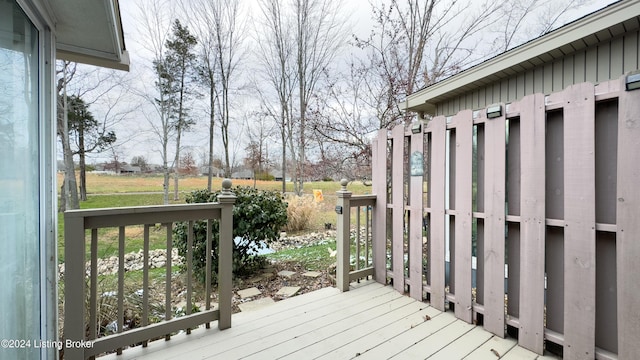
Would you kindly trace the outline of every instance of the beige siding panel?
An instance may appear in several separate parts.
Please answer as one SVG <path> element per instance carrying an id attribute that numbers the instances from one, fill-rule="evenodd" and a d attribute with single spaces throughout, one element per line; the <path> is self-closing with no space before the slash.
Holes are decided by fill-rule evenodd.
<path id="1" fill-rule="evenodd" d="M 552 79 L 553 77 L 552 90 L 553 92 L 560 91 L 564 90 L 564 76 L 563 72 L 564 68 L 562 59 L 561 59 L 554 62 L 552 66 Z"/>
<path id="2" fill-rule="evenodd" d="M 535 92 L 535 74 L 534 69 L 527 71 L 525 75 L 524 94 L 521 96 L 525 96 L 527 94 L 531 94 Z"/>
<path id="3" fill-rule="evenodd" d="M 431 155 L 429 187 L 429 191 L 431 199 L 431 209 L 429 229 L 430 230 L 429 239 L 430 249 L 428 262 L 430 275 L 430 284 L 431 289 L 430 300 L 432 306 L 441 311 L 445 311 L 445 227 L 448 226 L 445 221 L 445 199 L 446 143 L 445 139 L 446 135 L 446 118 L 443 116 L 438 116 L 429 122 L 427 127 L 431 134 Z"/>
<path id="4" fill-rule="evenodd" d="M 586 51 L 579 51 L 574 56 L 574 79 L 573 83 L 580 83 L 586 81 Z"/>
<path id="5" fill-rule="evenodd" d="M 582 83 L 568 88 L 563 95 L 566 102 L 564 110 L 564 142 L 565 231 L 565 252 L 564 261 L 565 267 L 564 330 L 564 356 L 568 359 L 590 357 L 594 357 L 595 337 L 595 318 L 591 314 L 595 308 L 595 145 L 595 129 L 594 118 L 595 110 L 594 85 L 589 83 Z"/>
<path id="6" fill-rule="evenodd" d="M 498 82 L 494 83 L 493 82 L 492 88 L 490 104 L 496 103 L 500 101 L 500 83 Z"/>
<path id="7" fill-rule="evenodd" d="M 378 136 L 374 141 L 372 147 L 373 151 L 372 156 L 372 163 L 377 165 L 372 167 L 372 179 L 373 193 L 376 194 L 376 205 L 374 209 L 373 219 L 374 223 L 373 245 L 372 245 L 374 268 L 374 275 L 377 282 L 386 284 L 386 247 L 387 221 L 386 222 L 387 211 L 387 129 L 378 130 Z"/>
<path id="8" fill-rule="evenodd" d="M 636 70 L 638 67 L 638 32 L 628 33 L 630 34 L 625 35 L 624 40 L 623 55 L 624 73 Z"/>
<path id="9" fill-rule="evenodd" d="M 598 61 L 598 49 L 595 47 L 591 47 L 586 50 L 585 55 L 585 81 L 593 83 L 597 83 Z"/>
<path id="10" fill-rule="evenodd" d="M 533 92 L 539 92 L 544 93 L 544 71 L 542 67 L 536 67 L 535 69 L 534 67 L 533 86 Z"/>
<path id="11" fill-rule="evenodd" d="M 484 325 L 487 330 L 499 336 L 504 338 L 504 320 L 505 292 L 504 283 L 505 247 L 505 192 L 506 186 L 505 182 L 506 162 L 506 121 L 504 114 L 500 117 L 485 121 L 485 162 L 484 203 L 485 214 L 484 225 L 484 249 L 483 253 L 484 271 Z"/>
<path id="12" fill-rule="evenodd" d="M 509 80 L 507 79 L 503 79 L 500 83 L 500 96 L 493 102 L 497 103 L 502 102 L 506 102 L 509 95 Z"/>
<path id="13" fill-rule="evenodd" d="M 543 91 L 545 94 L 549 94 L 553 92 L 553 72 L 554 68 L 552 63 L 547 63 L 544 65 L 543 72 Z"/>
<path id="14" fill-rule="evenodd" d="M 478 90 L 474 90 L 472 96 L 472 107 L 473 109 L 477 109 L 480 108 L 479 101 L 479 95 L 480 91 Z"/>
<path id="15" fill-rule="evenodd" d="M 405 138 L 403 125 L 397 125 L 392 131 L 393 144 L 392 157 L 392 220 L 392 260 L 393 286 L 396 291 L 404 293 L 404 193 L 404 142 Z"/>
<path id="16" fill-rule="evenodd" d="M 486 102 L 486 87 L 483 87 L 478 90 L 478 101 L 477 108 L 481 108 L 485 106 Z"/>
<path id="17" fill-rule="evenodd" d="M 410 186 L 409 193 L 410 197 L 409 234 L 409 259 L 410 267 L 409 271 L 410 291 L 410 296 L 417 300 L 422 301 L 422 269 L 423 255 L 422 250 L 423 246 L 422 242 L 423 196 L 423 176 L 412 176 L 410 173 Z M 423 132 L 411 135 L 410 159 L 416 151 L 424 156 L 424 147 Z"/>
<path id="18" fill-rule="evenodd" d="M 473 100 L 473 93 L 467 93 L 466 97 L 465 98 L 465 107 L 463 107 L 469 109 L 473 109 L 475 108 Z"/>
<path id="19" fill-rule="evenodd" d="M 521 311 L 519 317 L 519 344 L 524 347 L 539 354 L 543 353 L 544 339 L 544 278 L 545 266 L 544 262 L 545 250 L 545 143 L 546 121 L 544 98 L 543 94 L 535 94 L 526 97 L 517 104 L 520 111 L 520 124 L 521 134 L 525 134 L 521 139 L 521 218 L 520 267 L 527 270 L 520 273 L 520 308 L 528 311 Z"/>
<path id="20" fill-rule="evenodd" d="M 457 317 L 469 323 L 472 321 L 471 284 L 472 224 L 472 160 L 473 126 L 472 111 L 464 110 L 456 115 L 454 119 L 456 125 L 455 194 L 455 207 L 457 214 L 455 218 L 455 262 L 454 266 L 455 278 L 454 292 L 455 296 L 455 313 Z"/>
<path id="21" fill-rule="evenodd" d="M 616 78 L 620 76 L 624 73 L 623 69 L 624 63 L 623 64 L 624 54 L 624 38 L 620 37 L 613 40 L 610 47 L 611 51 L 610 60 L 610 74 L 611 78 Z"/>
<path id="22" fill-rule="evenodd" d="M 517 75 L 516 82 L 516 93 L 515 100 L 519 99 L 524 96 L 525 96 L 525 90 L 526 74 L 528 73 L 521 73 Z"/>
<path id="23" fill-rule="evenodd" d="M 640 118 L 640 91 L 621 92 L 619 103 L 620 113 L 618 130 L 617 205 L 617 267 L 618 339 L 619 359 L 629 359 L 636 358 L 640 352 L 640 310 L 640 283 L 637 278 L 640 273 L 640 229 L 640 222 L 637 217 L 640 212 L 640 191 L 638 191 L 638 179 L 640 179 L 640 162 L 637 157 L 640 152 Z M 624 88 L 624 77 L 621 81 Z"/>
<path id="24" fill-rule="evenodd" d="M 516 100 L 517 98 L 517 78 L 514 74 L 508 81 L 508 96 L 506 100 L 503 100 L 503 102 L 511 102 Z"/>
<path id="25" fill-rule="evenodd" d="M 573 55 L 569 55 L 564 59 L 563 64 L 563 68 L 562 72 L 563 77 L 562 82 L 563 82 L 562 87 L 562 89 L 567 86 L 571 84 L 573 84 L 574 78 L 574 59 Z"/>
<path id="26" fill-rule="evenodd" d="M 598 49 L 597 74 L 597 81 L 601 82 L 609 80 L 611 61 L 610 63 L 611 52 L 611 48 L 609 43 L 599 44 Z"/>

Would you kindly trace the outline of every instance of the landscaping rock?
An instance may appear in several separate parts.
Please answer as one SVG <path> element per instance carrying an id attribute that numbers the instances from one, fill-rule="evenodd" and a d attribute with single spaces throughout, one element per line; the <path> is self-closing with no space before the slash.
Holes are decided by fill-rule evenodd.
<path id="1" fill-rule="evenodd" d="M 237 292 L 241 299 L 251 298 L 262 294 L 260 290 L 259 290 L 255 287 L 254 287 L 242 290 L 238 290 Z"/>

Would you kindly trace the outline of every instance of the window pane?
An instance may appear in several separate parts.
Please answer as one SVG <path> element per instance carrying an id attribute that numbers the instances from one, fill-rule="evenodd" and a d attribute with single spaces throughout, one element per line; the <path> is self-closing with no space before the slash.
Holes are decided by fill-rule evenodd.
<path id="1" fill-rule="evenodd" d="M 38 32 L 14 0 L 0 0 L 0 194 L 0 271 L 0 313 L 2 317 L 0 324 L 0 339 L 38 340 L 40 336 L 39 217 L 39 165 L 38 126 L 39 122 L 38 105 Z M 32 344 L 30 349 L 0 349 L 0 358 L 38 358 L 40 353 Z"/>

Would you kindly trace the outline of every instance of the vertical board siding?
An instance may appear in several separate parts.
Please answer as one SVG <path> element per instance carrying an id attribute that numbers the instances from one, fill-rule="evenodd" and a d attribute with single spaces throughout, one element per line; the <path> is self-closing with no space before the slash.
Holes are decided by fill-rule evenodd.
<path id="1" fill-rule="evenodd" d="M 437 103 L 436 115 L 450 116 L 465 109 L 478 109 L 483 108 L 493 103 L 510 102 L 538 92 L 548 94 L 561 91 L 568 86 L 585 82 L 602 82 L 617 78 L 627 72 L 637 70 L 640 65 L 640 60 L 638 41 L 639 31 L 632 31 L 616 37 L 588 48 L 584 48 L 555 59 L 548 57 L 544 59 L 547 63 L 537 64 L 534 68 L 525 69 L 516 65 L 512 70 L 516 73 L 505 78 L 495 80 L 473 91 L 474 95 L 474 101 L 472 106 L 460 100 L 465 94 Z"/>
<path id="2" fill-rule="evenodd" d="M 396 126 L 392 131 L 393 146 L 392 177 L 392 258 L 393 286 L 396 291 L 404 293 L 404 193 L 404 126 Z"/>
<path id="3" fill-rule="evenodd" d="M 506 170 L 506 118 L 503 110 L 503 115 L 497 118 L 487 120 L 484 125 L 485 147 L 484 153 L 485 157 L 485 170 L 487 175 L 484 180 L 484 209 L 485 213 L 483 254 L 477 254 L 483 257 L 484 275 L 484 307 L 485 311 L 484 318 L 485 328 L 500 337 L 504 337 L 504 317 L 505 295 L 504 281 L 499 281 L 504 278 L 505 252 L 505 191 L 506 187 L 504 174 Z"/>
<path id="4" fill-rule="evenodd" d="M 520 273 L 520 309 L 527 309 L 519 314 L 519 344 L 524 347 L 539 354 L 543 352 L 544 326 L 544 288 L 545 220 L 545 148 L 546 118 L 543 94 L 534 94 L 526 97 L 519 103 L 520 121 L 521 138 L 520 149 L 521 157 L 520 232 L 521 237 L 520 254 L 520 260 L 521 268 L 526 270 Z"/>
<path id="5" fill-rule="evenodd" d="M 617 245 L 616 249 L 617 261 L 618 347 L 620 359 L 632 359 L 637 357 L 640 352 L 640 310 L 640 283 L 637 278 L 640 273 L 640 222 L 637 217 L 640 212 L 640 194 L 638 183 L 640 176 L 640 162 L 637 157 L 640 152 L 640 90 L 625 92 L 621 92 L 619 102 L 620 107 L 618 133 L 617 204 Z M 620 87 L 624 89 L 624 76 Z"/>
<path id="6" fill-rule="evenodd" d="M 441 311 L 445 311 L 445 228 L 447 225 L 445 222 L 445 198 L 446 194 L 445 190 L 446 152 L 446 118 L 443 116 L 438 116 L 431 120 L 427 126 L 427 130 L 431 132 L 430 176 L 428 188 L 431 201 L 430 205 L 431 209 L 429 228 L 429 236 L 430 251 L 428 255 L 428 260 L 430 276 L 430 286 L 431 290 L 430 297 L 431 305 Z"/>
<path id="7" fill-rule="evenodd" d="M 592 83 L 584 83 L 568 87 L 562 96 L 565 101 L 564 116 L 564 145 L 565 231 L 565 257 L 564 356 L 570 359 L 576 358 L 593 357 L 595 344 L 595 320 L 593 316 L 584 316 L 595 311 L 595 144 L 595 128 L 594 119 L 595 109 L 594 88 Z"/>
<path id="8" fill-rule="evenodd" d="M 459 113 L 454 118 L 456 129 L 455 144 L 456 148 L 455 177 L 455 257 L 454 271 L 455 275 L 455 313 L 457 317 L 467 322 L 472 323 L 472 298 L 471 279 L 472 269 L 471 265 L 472 245 L 472 157 L 473 127 L 472 110 L 466 110 Z"/>
<path id="9" fill-rule="evenodd" d="M 422 261 L 423 257 L 422 250 L 422 221 L 423 217 L 422 213 L 423 207 L 423 176 L 414 176 L 410 173 L 409 204 L 409 259 L 410 267 L 409 271 L 410 287 L 410 296 L 417 300 L 422 300 Z M 423 133 L 422 131 L 417 134 L 412 134 L 410 144 L 411 144 L 409 154 L 410 159 L 414 152 L 418 152 L 424 155 L 424 144 Z"/>

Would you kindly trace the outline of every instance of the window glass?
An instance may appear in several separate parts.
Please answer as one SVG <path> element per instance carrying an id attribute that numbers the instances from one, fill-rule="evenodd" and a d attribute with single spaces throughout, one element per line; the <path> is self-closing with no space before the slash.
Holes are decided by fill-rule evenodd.
<path id="1" fill-rule="evenodd" d="M 0 317 L 0 339 L 10 339 L 31 341 L 31 347 L 24 349 L 0 348 L 0 359 L 39 358 L 39 349 L 34 348 L 34 341 L 40 338 L 40 297 L 39 200 L 39 105 L 39 74 L 38 31 L 14 0 L 0 0 L 0 247 Z"/>

